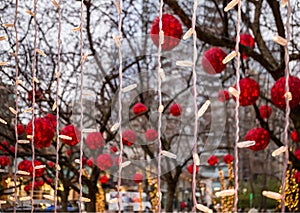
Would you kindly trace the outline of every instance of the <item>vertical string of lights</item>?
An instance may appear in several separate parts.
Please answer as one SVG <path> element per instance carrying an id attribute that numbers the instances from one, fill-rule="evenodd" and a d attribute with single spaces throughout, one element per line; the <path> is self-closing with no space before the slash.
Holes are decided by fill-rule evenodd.
<path id="1" fill-rule="evenodd" d="M 59 130 L 59 103 L 58 105 L 59 97 L 60 78 L 60 74 L 61 64 L 60 66 L 61 58 L 61 7 L 60 9 L 61 0 L 58 1 L 58 3 L 54 0 L 52 0 L 53 3 L 57 10 L 58 18 L 58 29 L 57 42 L 58 48 L 57 57 L 57 67 L 56 78 L 57 82 L 56 89 L 56 95 L 55 102 L 53 108 L 54 111 L 56 106 L 56 132 L 57 136 L 56 143 L 56 162 L 55 166 L 56 170 L 55 175 L 55 181 L 54 200 L 54 212 L 56 213 L 57 209 L 57 191 L 58 187 L 59 169 L 59 149 L 60 145 Z"/>
<path id="2" fill-rule="evenodd" d="M 164 39 L 164 33 L 162 29 L 162 23 L 163 7 L 164 1 L 160 0 L 159 13 L 159 37 L 158 54 L 157 58 L 158 62 L 158 70 L 157 74 L 158 84 L 158 97 L 159 101 L 158 114 L 158 158 L 157 179 L 157 186 L 158 206 L 158 212 L 161 212 L 161 201 L 162 197 L 161 192 L 161 177 L 160 179 L 161 173 L 161 156 L 162 152 L 161 135 L 162 117 L 162 113 L 164 108 L 162 104 L 161 80 L 160 73 L 161 68 L 162 70 L 161 58 L 161 54 L 162 46 Z"/>
<path id="3" fill-rule="evenodd" d="M 288 145 L 288 132 L 289 124 L 290 108 L 289 104 L 290 98 L 292 98 L 290 93 L 289 90 L 289 58 L 288 43 L 290 40 L 290 23 L 291 9 L 290 0 L 287 0 L 287 10 L 286 25 L 285 23 L 286 29 L 286 45 L 284 46 L 285 54 L 285 88 L 286 96 L 285 94 L 286 108 L 285 118 L 284 139 L 284 144 L 285 150 L 284 161 L 282 177 L 282 192 L 281 197 L 282 195 L 281 202 L 281 212 L 285 212 L 285 199 L 286 179 L 286 173 L 288 165 L 289 154 Z"/>
<path id="4" fill-rule="evenodd" d="M 16 110 L 15 117 L 15 144 L 14 163 L 14 191 L 14 212 L 16 212 L 17 189 L 17 166 L 18 160 L 17 162 L 18 144 L 18 131 L 17 127 L 18 123 L 18 87 L 19 81 L 18 76 L 19 78 L 18 59 L 19 46 L 18 37 L 18 31 L 17 27 L 18 13 L 18 4 L 19 4 L 18 0 L 16 0 L 15 3 L 15 11 L 14 24 L 15 36 L 16 44 L 15 49 L 15 75 L 15 112 Z"/>

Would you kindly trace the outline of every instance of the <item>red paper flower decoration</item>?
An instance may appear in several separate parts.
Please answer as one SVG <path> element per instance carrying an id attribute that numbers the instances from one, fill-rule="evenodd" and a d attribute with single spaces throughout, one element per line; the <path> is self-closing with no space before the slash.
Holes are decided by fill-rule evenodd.
<path id="1" fill-rule="evenodd" d="M 86 139 L 86 143 L 89 148 L 93 150 L 94 149 L 98 149 L 102 148 L 105 144 L 105 141 L 101 133 L 99 132 L 93 132 L 89 134 L 88 134 Z"/>
<path id="2" fill-rule="evenodd" d="M 9 156 L 1 156 L 0 159 L 0 167 L 5 167 L 9 165 L 10 161 L 8 157 Z"/>
<path id="3" fill-rule="evenodd" d="M 112 155 L 106 154 L 100 154 L 97 158 L 96 162 L 98 167 L 101 169 L 99 170 L 105 170 L 111 168 L 113 164 L 113 160 L 111 156 Z"/>
<path id="4" fill-rule="evenodd" d="M 150 141 L 155 141 L 157 139 L 158 135 L 157 131 L 154 129 L 148 129 L 145 134 L 145 136 L 146 140 L 152 142 Z"/>
<path id="5" fill-rule="evenodd" d="M 194 164 L 190 164 L 187 168 L 187 169 L 190 174 L 193 174 L 193 170 Z M 199 170 L 199 166 L 196 166 L 196 174 L 197 174 Z"/>
<path id="6" fill-rule="evenodd" d="M 178 103 L 174 103 L 170 108 L 170 114 L 174 116 L 180 116 L 181 114 L 181 107 Z"/>
<path id="7" fill-rule="evenodd" d="M 298 132 L 294 130 L 294 131 L 291 132 L 291 138 L 293 142 L 299 142 L 299 138 L 297 133 Z"/>
<path id="8" fill-rule="evenodd" d="M 120 155 L 116 156 L 114 162 L 116 166 L 119 166 L 119 156 Z M 121 162 L 123 163 L 124 161 L 123 157 Z"/>
<path id="9" fill-rule="evenodd" d="M 208 160 L 208 164 L 211 166 L 215 166 L 218 162 L 218 158 L 214 155 L 213 155 L 209 157 Z"/>
<path id="10" fill-rule="evenodd" d="M 30 187 L 29 185 L 25 185 L 24 187 L 24 191 L 29 192 L 31 188 Z"/>
<path id="11" fill-rule="evenodd" d="M 250 78 L 245 78 L 241 80 L 240 81 L 240 94 L 239 101 L 241 106 L 248 106 L 253 104 L 258 100 L 260 93 L 260 88 L 257 82 L 254 80 Z M 236 99 L 233 95 L 233 99 L 236 100 Z M 236 85 L 234 87 L 236 90 Z"/>
<path id="12" fill-rule="evenodd" d="M 171 50 L 178 45 L 183 34 L 181 24 L 178 19 L 173 16 L 169 14 L 163 14 L 162 17 L 162 29 L 164 33 L 164 42 L 162 45 L 162 50 Z M 151 33 L 151 38 L 154 44 L 158 47 L 159 45 L 159 17 L 158 17 L 153 21 L 152 25 L 150 35 Z"/>
<path id="13" fill-rule="evenodd" d="M 41 90 L 36 90 L 35 93 L 35 101 L 37 102 L 42 100 L 43 96 L 43 94 Z M 28 100 L 32 102 L 33 100 L 33 90 L 30 90 L 28 93 L 28 98 L 27 96 Z"/>
<path id="14" fill-rule="evenodd" d="M 21 134 L 25 133 L 25 128 L 23 124 L 18 124 L 17 127 L 17 131 L 18 135 L 22 135 Z"/>
<path id="15" fill-rule="evenodd" d="M 101 183 L 102 184 L 107 184 L 109 180 L 109 179 L 106 175 L 102 175 L 99 180 Z"/>
<path id="16" fill-rule="evenodd" d="M 49 162 L 47 163 L 49 167 L 53 168 L 55 165 L 55 163 L 51 161 L 47 161 Z"/>
<path id="17" fill-rule="evenodd" d="M 294 177 L 297 183 L 300 183 L 300 172 L 298 171 L 299 172 L 295 172 Z"/>
<path id="18" fill-rule="evenodd" d="M 263 119 L 265 119 L 269 118 L 272 113 L 272 108 L 270 106 L 266 105 L 262 105 L 259 109 L 260 115 Z"/>
<path id="19" fill-rule="evenodd" d="M 295 151 L 294 154 L 297 159 L 300 160 L 300 149 L 299 149 Z"/>
<path id="20" fill-rule="evenodd" d="M 268 131 L 263 128 L 254 128 L 249 131 L 248 131 L 246 135 L 245 140 L 251 140 L 256 142 L 255 145 L 248 147 L 250 149 L 254 151 L 258 151 L 266 148 L 269 143 L 270 139 L 270 136 Z"/>
<path id="21" fill-rule="evenodd" d="M 220 90 L 218 94 L 218 100 L 222 102 L 224 102 L 230 99 L 230 96 L 228 91 L 226 90 Z"/>
<path id="22" fill-rule="evenodd" d="M 135 173 L 133 178 L 134 182 L 138 184 L 143 182 L 143 175 L 140 173 Z"/>
<path id="23" fill-rule="evenodd" d="M 110 149 L 111 154 L 112 153 L 116 153 L 118 150 L 116 146 L 111 146 Z"/>
<path id="24" fill-rule="evenodd" d="M 55 130 L 57 124 L 56 117 L 56 116 L 52 114 L 48 114 L 44 117 L 47 119 L 49 119 L 49 120 L 52 124 Z"/>
<path id="25" fill-rule="evenodd" d="M 71 146 L 74 146 L 80 141 L 81 135 L 80 131 L 73 125 L 68 125 L 66 126 L 61 130 L 60 135 L 65 135 L 71 137 L 71 140 L 63 139 L 61 139 L 63 143 L 67 144 Z"/>
<path id="26" fill-rule="evenodd" d="M 41 148 L 48 147 L 51 145 L 53 137 L 54 137 L 54 128 L 52 124 L 48 119 L 42 118 L 35 118 L 34 123 L 35 127 L 34 134 L 34 141 L 35 147 L 40 149 Z M 28 135 L 32 135 L 32 121 L 30 121 L 27 126 L 26 130 L 26 134 Z"/>
<path id="27" fill-rule="evenodd" d="M 276 81 L 271 90 L 271 98 L 274 105 L 282 110 L 286 108 L 285 95 L 285 77 L 281 77 Z M 300 79 L 294 76 L 290 76 L 289 79 L 288 83 L 289 85 L 289 92 L 291 92 L 292 96 L 292 100 L 288 102 L 291 108 L 295 108 L 299 104 L 300 100 Z"/>
<path id="28" fill-rule="evenodd" d="M 147 107 L 142 103 L 136 103 L 133 107 L 133 113 L 136 115 L 138 115 L 147 111 Z"/>
<path id="29" fill-rule="evenodd" d="M 29 172 L 32 177 L 33 172 L 32 161 L 26 160 L 21 161 L 18 165 L 18 170 Z M 39 177 L 43 176 L 45 169 L 43 168 L 39 168 L 41 169 L 35 169 L 35 176 L 37 177 Z M 43 165 L 41 164 L 43 163 L 37 160 L 35 160 L 34 163 L 35 168 L 37 166 Z"/>
<path id="30" fill-rule="evenodd" d="M 93 167 L 94 161 L 94 160 L 95 159 L 91 158 L 87 160 L 87 164 L 89 167 Z"/>
<path id="31" fill-rule="evenodd" d="M 222 63 L 223 59 L 226 57 L 226 53 L 220 48 L 216 47 L 212 47 L 205 52 L 202 58 L 202 62 L 203 70 L 207 73 L 212 75 L 214 74 L 221 73 L 225 68 L 226 66 L 227 65 Z"/>
<path id="32" fill-rule="evenodd" d="M 231 154 L 228 154 L 223 157 L 223 161 L 227 164 L 231 164 L 229 163 L 233 162 L 234 158 Z"/>
<path id="33" fill-rule="evenodd" d="M 125 130 L 122 134 L 122 141 L 124 145 L 130 146 L 136 142 L 137 138 L 136 133 L 132 130 L 129 129 Z"/>
<path id="34" fill-rule="evenodd" d="M 241 44 L 250 48 L 254 49 L 255 45 L 255 41 L 253 37 L 249 34 L 241 34 L 240 37 L 240 44 Z M 247 56 L 246 55 L 246 54 L 243 53 L 242 55 L 245 60 Z"/>

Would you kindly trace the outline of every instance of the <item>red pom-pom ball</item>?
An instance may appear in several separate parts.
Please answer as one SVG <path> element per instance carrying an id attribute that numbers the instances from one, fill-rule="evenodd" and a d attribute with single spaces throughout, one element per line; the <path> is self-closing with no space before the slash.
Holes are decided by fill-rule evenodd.
<path id="1" fill-rule="evenodd" d="M 170 108 L 170 114 L 174 116 L 180 116 L 181 114 L 181 107 L 178 103 L 174 103 Z"/>
<path id="2" fill-rule="evenodd" d="M 22 135 L 21 134 L 25 133 L 25 128 L 23 124 L 18 124 L 17 127 L 17 131 L 18 135 Z"/>
<path id="3" fill-rule="evenodd" d="M 102 184 L 107 184 L 109 180 L 107 176 L 106 175 L 102 175 L 104 176 L 101 176 L 99 180 L 101 183 Z"/>
<path id="4" fill-rule="evenodd" d="M 240 92 L 239 101 L 241 106 L 248 106 L 253 104 L 258 100 L 260 93 L 260 88 L 258 83 L 254 80 L 250 78 L 245 78 L 241 80 L 240 81 Z M 237 86 L 235 84 L 234 88 L 236 89 Z M 236 99 L 233 95 L 233 99 L 236 100 Z"/>
<path id="5" fill-rule="evenodd" d="M 214 155 L 213 155 L 209 157 L 208 160 L 208 164 L 211 166 L 213 166 L 217 164 L 218 162 L 218 158 Z"/>
<path id="6" fill-rule="evenodd" d="M 18 170 L 25 171 L 30 173 L 31 176 L 33 173 L 32 161 L 26 160 L 24 160 L 22 161 L 18 164 Z M 35 169 L 35 176 L 37 177 L 39 177 L 43 176 L 45 169 L 43 168 L 39 168 L 41 169 Z M 35 160 L 34 163 L 35 168 L 37 166 L 43 165 L 41 161 Z"/>
<path id="7" fill-rule="evenodd" d="M 231 154 L 228 154 L 223 157 L 223 161 L 227 164 L 231 164 L 229 163 L 233 162 L 234 158 Z"/>
<path id="8" fill-rule="evenodd" d="M 270 136 L 268 131 L 263 128 L 254 128 L 249 131 L 248 131 L 246 135 L 245 140 L 249 140 L 257 142 L 255 144 L 255 145 L 248 147 L 250 149 L 254 151 L 258 151 L 266 148 L 269 143 L 270 139 Z"/>
<path id="9" fill-rule="evenodd" d="M 187 168 L 187 169 L 190 174 L 193 174 L 193 170 L 194 164 L 190 164 Z M 197 174 L 199 170 L 199 166 L 196 165 L 196 174 Z"/>
<path id="10" fill-rule="evenodd" d="M 143 175 L 141 173 L 137 173 L 133 175 L 135 176 L 133 178 L 134 182 L 138 184 L 143 182 Z"/>
<path id="11" fill-rule="evenodd" d="M 25 185 L 24 187 L 24 191 L 29 192 L 31 188 L 30 187 L 29 185 Z"/>
<path id="12" fill-rule="evenodd" d="M 294 131 L 291 132 L 291 138 L 293 142 L 299 142 L 299 138 L 297 133 L 298 132 L 294 130 Z"/>
<path id="13" fill-rule="evenodd" d="M 300 172 L 298 171 L 299 172 L 295 172 L 294 177 L 295 178 L 297 183 L 300 183 Z"/>
<path id="14" fill-rule="evenodd" d="M 47 161 L 49 162 L 47 163 L 49 167 L 53 168 L 55 165 L 55 163 L 51 161 Z"/>
<path id="15" fill-rule="evenodd" d="M 43 118 L 49 119 L 49 120 L 52 124 L 55 129 L 57 124 L 56 117 L 56 116 L 52 114 L 48 114 Z"/>
<path id="16" fill-rule="evenodd" d="M 230 96 L 228 91 L 226 90 L 220 90 L 218 94 L 218 100 L 222 102 L 224 102 L 230 99 Z"/>
<path id="17" fill-rule="evenodd" d="M 212 47 L 205 52 L 202 58 L 202 65 L 205 72 L 212 75 L 213 74 L 221 73 L 225 68 L 226 66 L 227 65 L 222 63 L 223 59 L 226 57 L 226 53 L 220 48 L 216 47 Z"/>
<path id="18" fill-rule="evenodd" d="M 92 158 L 91 158 L 87 160 L 87 165 L 90 167 L 92 167 L 94 163 L 94 159 Z"/>
<path id="19" fill-rule="evenodd" d="M 0 165 L 1 167 L 5 167 L 9 165 L 10 161 L 8 157 L 9 156 L 1 156 L 0 159 Z"/>
<path id="20" fill-rule="evenodd" d="M 12 145 L 10 145 L 9 150 L 13 153 L 15 153 L 15 147 Z"/>
<path id="21" fill-rule="evenodd" d="M 112 155 L 106 154 L 100 154 L 97 158 L 96 163 L 97 161 L 97 165 L 100 169 L 101 170 L 105 170 L 111 168 L 113 164 L 113 160 L 111 156 Z"/>
<path id="22" fill-rule="evenodd" d="M 48 147 L 51 145 L 55 130 L 52 124 L 48 119 L 42 118 L 35 118 L 34 121 L 35 128 L 34 133 L 34 141 L 35 147 L 40 148 Z M 26 130 L 26 134 L 28 135 L 32 135 L 32 121 L 30 121 L 27 126 Z"/>
<path id="23" fill-rule="evenodd" d="M 125 130 L 122 134 L 122 141 L 124 145 L 130 146 L 136 142 L 137 138 L 136 133 L 132 130 L 129 129 Z"/>
<path id="24" fill-rule="evenodd" d="M 272 113 L 272 108 L 270 106 L 266 105 L 262 105 L 259 109 L 260 115 L 263 119 L 265 119 L 269 118 Z"/>
<path id="25" fill-rule="evenodd" d="M 105 144 L 105 141 L 101 133 L 99 132 L 93 132 L 89 134 L 88 133 L 86 140 L 86 144 L 89 148 L 93 150 L 94 149 L 98 149 L 102 148 Z"/>
<path id="26" fill-rule="evenodd" d="M 299 149 L 295 151 L 294 154 L 297 159 L 300 160 L 300 149 Z"/>
<path id="27" fill-rule="evenodd" d="M 241 44 L 250 48 L 254 49 L 255 45 L 255 41 L 253 37 L 249 34 L 241 34 L 240 37 L 240 44 Z M 246 54 L 242 54 L 242 55 L 244 59 L 246 58 Z"/>
<path id="28" fill-rule="evenodd" d="M 145 134 L 145 136 L 146 140 L 152 142 L 150 141 L 155 141 L 157 139 L 158 135 L 157 131 L 154 129 L 148 129 Z"/>
<path id="29" fill-rule="evenodd" d="M 133 113 L 136 115 L 143 113 L 147 111 L 147 107 L 142 103 L 136 103 L 133 107 Z"/>
<path id="30" fill-rule="evenodd" d="M 110 149 L 111 154 L 112 153 L 116 153 L 118 150 L 116 146 L 111 146 Z"/>
<path id="31" fill-rule="evenodd" d="M 63 143 L 67 144 L 71 146 L 73 146 L 77 144 L 80 140 L 81 134 L 79 130 L 73 125 L 68 125 L 66 126 L 62 129 L 60 133 L 61 135 L 65 135 L 71 137 L 71 140 L 65 139 L 61 139 Z"/>
<path id="32" fill-rule="evenodd" d="M 173 16 L 169 14 L 163 14 L 162 17 L 162 29 L 164 33 L 164 42 L 162 45 L 162 50 L 171 50 L 178 45 L 183 34 L 182 28 L 181 24 L 178 19 Z M 150 35 L 151 33 L 151 38 L 154 43 L 158 48 L 159 44 L 159 17 L 158 17 L 153 21 L 152 25 Z"/>
<path id="33" fill-rule="evenodd" d="M 285 93 L 285 77 L 281 77 L 276 81 L 271 90 L 271 99 L 274 105 L 277 107 L 281 109 L 285 109 L 286 108 Z M 289 83 L 289 92 L 291 92 L 292 96 L 292 100 L 288 102 L 291 108 L 295 108 L 299 104 L 300 100 L 300 79 L 294 76 L 291 76 L 290 75 L 288 85 Z"/>

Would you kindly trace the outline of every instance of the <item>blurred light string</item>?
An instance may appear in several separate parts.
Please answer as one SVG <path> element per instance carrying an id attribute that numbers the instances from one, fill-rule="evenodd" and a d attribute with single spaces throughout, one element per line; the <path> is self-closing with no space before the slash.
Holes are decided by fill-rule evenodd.
<path id="1" fill-rule="evenodd" d="M 57 209 L 57 191 L 58 187 L 59 169 L 59 154 L 60 138 L 58 137 L 59 133 L 59 102 L 58 104 L 59 98 L 60 76 L 60 71 L 61 67 L 60 62 L 61 64 L 61 7 L 60 9 L 61 0 L 59 0 L 58 3 L 57 11 L 58 17 L 58 30 L 57 41 L 58 49 L 57 56 L 58 54 L 57 64 L 57 68 L 56 79 L 57 77 L 56 94 L 55 102 L 56 104 L 56 136 L 57 134 L 56 141 L 56 153 L 55 180 L 54 200 L 54 212 L 56 213 Z"/>
<path id="2" fill-rule="evenodd" d="M 19 75 L 18 62 L 18 54 L 19 50 L 18 33 L 17 25 L 18 15 L 18 4 L 19 4 L 18 0 L 16 0 L 15 3 L 15 13 L 14 22 L 15 38 L 16 42 L 15 56 L 15 99 L 15 108 L 16 112 L 15 117 L 15 144 L 14 163 L 14 208 L 14 212 L 16 212 L 17 188 L 17 166 L 18 162 L 17 158 L 18 146 L 18 127 L 17 129 L 18 121 L 18 79 Z"/>
<path id="3" fill-rule="evenodd" d="M 82 166 L 83 150 L 83 131 L 82 133 L 83 127 L 83 89 L 84 69 L 84 64 L 83 55 L 84 57 L 83 50 L 83 30 L 84 16 L 83 18 L 84 12 L 84 0 L 81 0 L 80 17 L 80 53 L 81 57 L 80 62 L 81 63 L 80 66 L 81 75 L 80 82 L 80 134 L 80 162 L 79 181 L 80 192 L 79 203 L 79 212 L 81 213 L 82 211 L 82 192 L 83 188 L 82 183 L 82 177 L 83 173 L 82 169 L 83 165 Z"/>
<path id="4" fill-rule="evenodd" d="M 37 16 L 36 18 L 37 10 L 37 0 L 34 0 L 34 12 L 33 10 L 34 16 L 34 48 L 32 70 L 32 137 L 31 141 L 32 149 L 32 165 L 33 173 L 32 178 L 31 197 L 31 212 L 33 213 L 34 211 L 34 194 L 35 176 L 35 172 L 36 174 L 35 167 L 35 162 L 34 164 L 35 158 L 35 146 L 34 142 L 35 130 L 35 87 L 36 71 L 35 69 L 37 61 L 36 57 L 37 43 Z"/>
<path id="5" fill-rule="evenodd" d="M 193 156 L 197 156 L 197 142 L 198 122 L 198 117 L 197 96 L 197 81 L 196 64 L 198 55 L 197 52 L 197 34 L 195 30 L 196 22 L 197 8 L 198 4 L 197 0 L 194 0 L 193 11 L 192 21 L 193 41 L 193 63 L 192 67 L 193 79 L 193 95 L 194 115 L 194 141 L 193 152 Z M 195 208 L 197 204 L 196 191 L 196 169 L 197 165 L 194 159 L 193 168 L 192 188 L 193 204 L 194 202 L 193 213 L 196 209 Z"/>
<path id="6" fill-rule="evenodd" d="M 286 178 L 286 173 L 288 165 L 289 154 L 288 145 L 288 138 L 289 118 L 290 113 L 289 98 L 290 98 L 288 94 L 289 92 L 289 57 L 288 44 L 290 40 L 290 23 L 291 9 L 290 0 L 287 0 L 287 7 L 286 28 L 286 38 L 287 42 L 285 46 L 284 45 L 285 55 L 285 95 L 286 109 L 285 118 L 284 139 L 284 145 L 286 149 L 284 157 L 283 171 L 282 176 L 282 189 L 281 208 L 281 212 L 285 212 L 285 198 Z"/>
<path id="7" fill-rule="evenodd" d="M 164 1 L 160 0 L 159 13 L 159 36 L 158 55 L 158 68 L 157 72 L 158 86 L 158 93 L 159 105 L 159 109 L 162 105 L 162 99 L 161 82 L 160 71 L 162 67 L 161 60 L 162 40 L 164 40 L 163 36 L 164 36 L 162 29 L 162 24 L 163 7 Z M 157 178 L 157 186 L 158 206 L 158 212 L 161 212 L 161 177 L 160 179 L 161 173 L 161 154 L 162 150 L 161 137 L 162 116 L 162 114 L 163 110 L 158 110 L 158 159 Z"/>

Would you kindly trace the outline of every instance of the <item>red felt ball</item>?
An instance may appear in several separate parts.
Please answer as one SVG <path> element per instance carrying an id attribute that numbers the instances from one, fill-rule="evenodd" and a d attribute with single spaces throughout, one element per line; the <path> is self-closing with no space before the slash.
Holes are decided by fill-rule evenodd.
<path id="1" fill-rule="evenodd" d="M 269 143 L 270 139 L 270 136 L 268 131 L 263 128 L 254 128 L 250 130 L 249 130 L 246 135 L 245 138 L 246 141 L 251 140 L 249 141 L 254 141 L 256 142 L 255 145 L 248 147 L 250 149 L 254 151 L 258 151 L 266 148 Z"/>
<path id="2" fill-rule="evenodd" d="M 293 142 L 299 142 L 299 138 L 297 133 L 298 132 L 294 130 L 294 131 L 291 132 L 291 138 Z"/>
<path id="3" fill-rule="evenodd" d="M 109 179 L 106 175 L 102 175 L 99 180 L 101 183 L 102 184 L 107 184 L 109 180 Z"/>
<path id="4" fill-rule="evenodd" d="M 94 160 L 95 159 L 91 158 L 87 160 L 87 164 L 89 167 L 93 167 L 94 161 Z"/>
<path id="5" fill-rule="evenodd" d="M 71 139 L 70 140 L 66 139 L 61 139 L 63 143 L 67 144 L 71 146 L 74 146 L 80 141 L 81 135 L 80 131 L 73 125 L 68 125 L 66 126 L 62 129 L 60 133 L 61 135 L 65 135 L 71 137 Z"/>
<path id="6" fill-rule="evenodd" d="M 190 174 L 193 174 L 193 170 L 194 164 L 190 164 L 187 168 L 187 169 Z M 196 165 L 196 174 L 197 174 L 199 170 L 199 166 Z"/>
<path id="7" fill-rule="evenodd" d="M 26 160 L 21 161 L 18 165 L 18 170 L 29 172 L 32 177 L 33 171 L 32 161 Z M 45 169 L 43 168 L 38 168 L 40 169 L 35 169 L 35 177 L 39 177 L 43 176 Z M 37 166 L 43 165 L 41 161 L 35 160 L 34 163 L 35 168 Z"/>
<path id="8" fill-rule="evenodd" d="M 182 112 L 181 107 L 178 103 L 174 103 L 170 108 L 170 114 L 174 116 L 180 116 L 181 114 L 181 110 Z"/>
<path id="9" fill-rule="evenodd" d="M 138 184 L 143 182 L 143 175 L 140 173 L 135 173 L 133 177 L 134 182 Z"/>
<path id="10" fill-rule="evenodd" d="M 0 156 L 0 167 L 5 167 L 9 165 L 10 161 L 8 156 Z"/>
<path id="11" fill-rule="evenodd" d="M 241 106 L 248 106 L 253 104 L 258 100 L 260 93 L 260 88 L 258 83 L 254 80 L 250 78 L 245 78 L 239 81 L 240 85 L 240 92 L 239 101 Z M 237 85 L 235 85 L 234 87 L 236 90 Z M 233 95 L 233 99 L 236 100 L 236 99 Z"/>
<path id="12" fill-rule="evenodd" d="M 215 155 L 211 155 L 208 159 L 208 164 L 211 166 L 213 166 L 217 164 L 218 163 L 218 159 Z"/>
<path id="13" fill-rule="evenodd" d="M 296 150 L 295 150 L 294 154 L 297 159 L 300 160 L 300 149 Z"/>
<path id="14" fill-rule="evenodd" d="M 100 154 L 97 158 L 96 162 L 98 167 L 101 169 L 99 170 L 105 170 L 111 168 L 113 164 L 113 160 L 111 156 L 112 155 L 106 154 Z"/>
<path id="15" fill-rule="evenodd" d="M 42 100 L 43 96 L 43 94 L 41 90 L 36 90 L 35 93 L 35 101 L 38 102 Z M 32 102 L 33 100 L 33 90 L 29 90 L 31 91 L 28 91 L 28 94 L 27 99 Z"/>
<path id="16" fill-rule="evenodd" d="M 105 144 L 105 141 L 101 133 L 99 132 L 93 132 L 89 134 L 88 133 L 86 140 L 86 144 L 89 148 L 93 150 L 94 149 L 98 149 L 102 148 Z"/>
<path id="17" fill-rule="evenodd" d="M 54 135 L 55 130 L 52 124 L 48 119 L 42 118 L 35 118 L 34 121 L 35 128 L 34 129 L 34 141 L 35 147 L 40 149 L 41 148 L 48 147 L 51 145 Z M 26 134 L 28 135 L 32 135 L 32 121 L 30 121 L 27 126 L 26 130 Z"/>
<path id="18" fill-rule="evenodd" d="M 250 48 L 254 49 L 255 45 L 255 41 L 253 37 L 249 34 L 241 34 L 240 37 L 240 44 L 241 44 Z M 243 58 L 246 59 L 247 55 L 246 57 L 246 54 L 242 53 Z"/>
<path id="19" fill-rule="evenodd" d="M 164 33 L 164 42 L 161 47 L 162 47 L 162 50 L 171 50 L 177 46 L 178 45 L 183 34 L 182 28 L 181 24 L 178 19 L 173 16 L 169 14 L 163 14 L 162 17 L 162 29 Z M 150 34 L 151 34 L 151 38 L 154 44 L 158 47 L 159 45 L 159 17 L 155 17 L 157 18 L 153 21 Z"/>
<path id="20" fill-rule="evenodd" d="M 155 141 L 157 139 L 158 135 L 157 131 L 154 129 L 148 129 L 145 134 L 145 136 L 146 140 L 152 142 L 150 141 Z"/>
<path id="21" fill-rule="evenodd" d="M 49 162 L 47 163 L 49 167 L 53 168 L 55 165 L 55 163 L 51 161 L 47 161 Z"/>
<path id="22" fill-rule="evenodd" d="M 133 113 L 136 115 L 138 115 L 147 111 L 147 107 L 142 103 L 136 103 L 133 107 Z"/>
<path id="23" fill-rule="evenodd" d="M 300 183 L 300 173 L 298 170 L 296 173 L 295 171 L 294 177 L 297 183 Z"/>
<path id="24" fill-rule="evenodd" d="M 202 58 L 202 62 L 203 70 L 207 73 L 212 75 L 213 74 L 221 73 L 225 68 L 226 66 L 227 65 L 222 63 L 223 59 L 226 57 L 226 53 L 220 48 L 216 47 L 212 47 L 205 52 Z"/>
<path id="25" fill-rule="evenodd" d="M 122 133 L 122 141 L 124 145 L 130 146 L 135 143 L 137 139 L 137 135 L 136 134 L 133 130 L 128 129 L 126 130 Z"/>
<path id="26" fill-rule="evenodd" d="M 118 150 L 116 146 L 111 146 L 110 149 L 111 154 L 112 153 L 116 153 Z"/>
<path id="27" fill-rule="evenodd" d="M 49 119 L 49 120 L 52 124 L 55 129 L 57 124 L 56 116 L 52 114 L 48 114 L 43 118 Z"/>
<path id="28" fill-rule="evenodd" d="M 218 100 L 222 102 L 224 102 L 230 99 L 230 96 L 228 91 L 226 90 L 220 90 L 218 94 Z"/>
<path id="29" fill-rule="evenodd" d="M 279 108 L 283 110 L 286 108 L 285 93 L 285 77 L 281 77 L 276 81 L 271 90 L 271 99 L 274 105 Z M 299 104 L 300 100 L 300 79 L 294 76 L 290 76 L 289 79 L 288 83 L 289 85 L 289 92 L 291 92 L 292 96 L 292 100 L 288 102 L 291 108 L 295 108 Z"/>
<path id="30" fill-rule="evenodd" d="M 227 164 L 231 164 L 229 163 L 233 162 L 234 158 L 231 154 L 228 154 L 223 157 L 223 161 Z"/>
<path id="31" fill-rule="evenodd" d="M 262 105 L 259 109 L 260 115 L 263 119 L 265 119 L 269 118 L 272 113 L 272 108 L 270 106 L 266 105 Z"/>
<path id="32" fill-rule="evenodd" d="M 25 133 L 25 128 L 23 124 L 18 124 L 17 127 L 17 131 L 18 135 L 23 135 L 21 134 Z"/>
<path id="33" fill-rule="evenodd" d="M 24 191 L 29 192 L 31 188 L 29 185 L 25 185 L 24 187 Z"/>
<path id="34" fill-rule="evenodd" d="M 119 166 L 119 156 L 120 155 L 116 156 L 114 162 L 116 166 Z M 121 162 L 123 163 L 124 162 L 124 158 L 122 158 Z"/>

